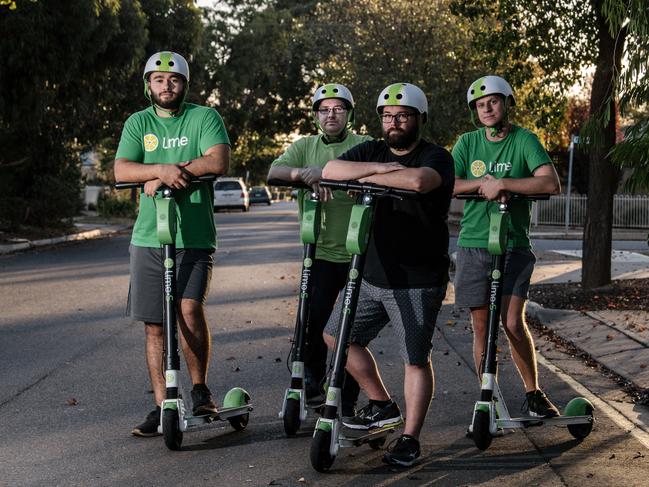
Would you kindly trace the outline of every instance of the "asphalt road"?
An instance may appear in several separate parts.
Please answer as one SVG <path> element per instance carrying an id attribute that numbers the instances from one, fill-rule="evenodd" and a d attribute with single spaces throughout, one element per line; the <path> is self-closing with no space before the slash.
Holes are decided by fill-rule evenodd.
<path id="1" fill-rule="evenodd" d="M 251 393 L 254 407 L 247 430 L 235 433 L 228 423 L 186 434 L 181 452 L 167 451 L 161 438 L 143 439 L 130 436 L 130 430 L 153 407 L 143 359 L 143 328 L 124 317 L 128 280 L 128 235 L 0 257 L 0 486 L 85 486 L 224 485 L 439 486 L 483 485 L 518 486 L 646 485 L 649 477 L 649 442 L 640 434 L 633 437 L 620 414 L 598 410 L 594 431 L 584 442 L 576 442 L 564 428 L 532 428 L 496 439 L 486 452 L 480 452 L 464 435 L 478 391 L 471 358 L 471 331 L 465 314 L 453 312 L 451 288 L 438 323 L 433 355 L 437 387 L 422 437 L 423 459 L 419 466 L 405 470 L 382 465 L 381 454 L 366 447 L 343 450 L 327 475 L 312 471 L 308 457 L 314 419 L 309 418 L 297 438 L 286 439 L 278 412 L 289 377 L 285 363 L 294 321 L 300 255 L 294 204 L 282 203 L 268 207 L 254 207 L 250 213 L 218 213 L 219 247 L 207 310 L 214 345 L 209 384 L 220 400 L 230 387 L 242 386 Z M 563 406 L 583 383 L 594 396 L 647 423 L 647 410 L 631 405 L 615 384 L 548 342 L 537 341 L 552 370 L 558 367 L 567 375 L 560 375 L 541 365 L 541 382 L 556 403 Z M 402 368 L 389 327 L 372 346 L 393 396 L 403 405 Z M 516 413 L 524 400 L 519 379 L 504 345 L 499 378 L 511 412 Z"/>

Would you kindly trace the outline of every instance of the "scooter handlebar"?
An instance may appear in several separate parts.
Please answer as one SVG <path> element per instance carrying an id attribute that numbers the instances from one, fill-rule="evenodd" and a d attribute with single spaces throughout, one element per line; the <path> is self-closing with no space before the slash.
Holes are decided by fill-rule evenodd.
<path id="1" fill-rule="evenodd" d="M 413 197 L 419 196 L 421 194 L 415 191 L 397 188 L 370 183 L 364 183 L 354 180 L 341 180 L 321 179 L 319 182 L 320 186 L 347 191 L 356 191 L 373 194 L 380 196 Z"/>
<path id="2" fill-rule="evenodd" d="M 127 189 L 138 188 L 144 186 L 145 182 L 116 182 L 113 187 L 118 190 Z M 190 180 L 190 184 L 194 184 L 204 182 L 209 182 L 213 181 L 217 179 L 217 174 L 206 174 L 205 175 L 194 177 Z M 163 185 L 160 189 L 167 187 Z"/>
<path id="3" fill-rule="evenodd" d="M 267 180 L 267 186 L 291 187 L 297 189 L 312 190 L 312 187 L 302 181 L 292 181 L 284 180 L 276 178 L 272 178 Z"/>
<path id="4" fill-rule="evenodd" d="M 551 194 L 529 194 L 531 195 L 516 193 L 511 193 L 507 201 L 526 201 L 547 200 L 550 198 Z M 458 194 L 454 196 L 456 199 L 465 200 L 485 200 L 485 198 L 477 193 L 464 193 L 462 194 Z"/>

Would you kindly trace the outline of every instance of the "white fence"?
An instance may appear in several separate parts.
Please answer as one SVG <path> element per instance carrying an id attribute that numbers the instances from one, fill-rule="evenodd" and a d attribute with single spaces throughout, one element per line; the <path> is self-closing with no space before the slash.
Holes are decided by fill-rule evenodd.
<path id="1" fill-rule="evenodd" d="M 613 209 L 613 227 L 622 228 L 649 228 L 649 196 L 621 195 L 615 195 Z M 556 195 L 545 201 L 538 201 L 534 204 L 533 217 L 533 224 L 566 225 L 566 195 Z M 569 226 L 583 226 L 585 222 L 587 199 L 586 195 L 571 195 L 569 207 Z"/>

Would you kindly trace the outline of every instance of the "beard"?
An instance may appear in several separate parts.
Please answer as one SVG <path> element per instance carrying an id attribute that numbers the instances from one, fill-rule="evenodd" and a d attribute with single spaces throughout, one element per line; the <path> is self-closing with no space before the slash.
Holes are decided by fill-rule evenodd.
<path id="1" fill-rule="evenodd" d="M 388 147 L 398 150 L 405 150 L 412 146 L 413 143 L 417 141 L 418 137 L 418 127 L 415 126 L 408 131 L 405 131 L 399 128 L 393 128 L 388 132 L 383 134 Z"/>
<path id="2" fill-rule="evenodd" d="M 179 109 L 183 99 L 183 93 L 177 95 L 173 98 L 169 98 L 163 102 L 160 97 L 155 94 L 151 91 L 151 97 L 154 103 L 158 106 L 164 109 L 169 110 L 175 110 Z"/>

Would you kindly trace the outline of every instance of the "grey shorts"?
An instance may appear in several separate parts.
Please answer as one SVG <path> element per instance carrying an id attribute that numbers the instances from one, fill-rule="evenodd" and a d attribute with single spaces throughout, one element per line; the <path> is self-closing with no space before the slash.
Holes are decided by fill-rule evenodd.
<path id="1" fill-rule="evenodd" d="M 488 305 L 489 283 L 489 276 L 492 264 L 492 257 L 485 248 L 470 248 L 458 247 L 456 258 L 456 267 L 454 283 L 455 289 L 455 307 L 468 307 L 473 308 L 482 307 Z M 505 259 L 505 269 L 502 288 L 502 296 L 508 296 L 512 295 L 527 299 L 530 282 L 536 260 L 535 256 L 530 249 L 515 248 L 507 251 Z"/>
<path id="2" fill-rule="evenodd" d="M 130 257 L 130 282 L 126 314 L 135 320 L 150 323 L 163 323 L 163 287 L 162 264 L 162 248 L 139 247 L 131 245 L 129 249 Z M 176 291 L 177 299 L 193 299 L 204 304 L 208 295 L 213 264 L 213 249 L 177 249 L 176 257 L 177 287 Z"/>
<path id="3" fill-rule="evenodd" d="M 392 328 L 398 339 L 402 358 L 410 365 L 423 365 L 429 362 L 433 334 L 438 313 L 446 293 L 446 285 L 438 287 L 413 289 L 385 289 L 374 286 L 363 280 L 359 293 L 359 300 L 351 334 L 351 342 L 366 347 L 390 321 Z M 325 333 L 335 337 L 338 332 L 343 304 L 342 289 L 325 329 Z"/>

